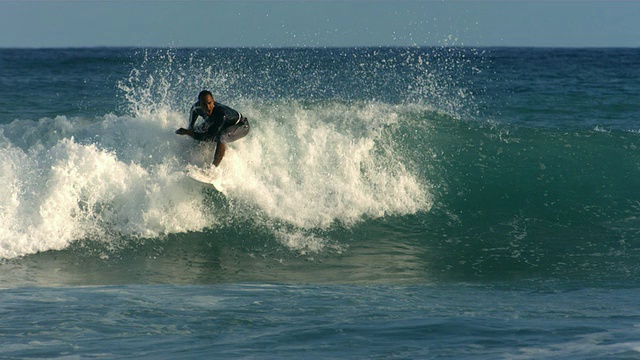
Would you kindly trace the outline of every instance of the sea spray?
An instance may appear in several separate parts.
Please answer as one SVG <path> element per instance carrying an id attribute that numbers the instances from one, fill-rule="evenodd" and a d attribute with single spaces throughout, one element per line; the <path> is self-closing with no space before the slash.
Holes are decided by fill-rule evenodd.
<path id="1" fill-rule="evenodd" d="M 150 56 L 146 52 L 139 70 L 135 68 L 128 80 L 119 84 L 135 116 L 171 112 L 191 104 L 195 93 L 186 98 L 183 87 L 188 80 L 195 89 L 208 88 L 213 90 L 217 100 L 237 109 L 250 119 L 252 131 L 247 138 L 230 145 L 231 150 L 221 166 L 229 198 L 244 201 L 242 206 L 260 211 L 267 222 L 283 222 L 302 229 L 326 228 L 335 224 L 349 225 L 364 218 L 427 211 L 431 204 L 427 181 L 415 177 L 412 161 L 393 149 L 398 147 L 394 132 L 405 111 L 402 106 L 371 100 L 346 102 L 330 100 L 339 93 L 323 91 L 322 79 L 326 69 L 313 62 L 303 69 L 290 67 L 297 66 L 277 50 L 265 53 L 266 62 L 250 75 L 228 57 L 228 52 L 187 55 L 169 51 Z M 418 77 L 428 76 L 416 86 L 407 86 L 401 82 L 397 91 L 414 92 L 425 87 L 435 76 L 425 74 L 422 62 L 408 56 L 381 62 L 383 67 L 410 68 Z M 191 152 L 186 161 L 207 164 L 212 156 L 211 146 L 193 145 L 204 157 Z M 274 74 L 283 73 L 286 68 L 287 77 L 313 73 L 303 81 L 291 81 L 284 88 Z M 347 52 L 337 56 L 348 61 L 360 61 L 370 55 Z M 289 96 L 295 97 L 300 91 L 313 94 L 314 101 L 285 99 Z M 359 89 L 377 89 L 376 83 L 361 83 Z M 390 56 L 385 50 L 375 56 Z M 353 91 L 351 87 L 344 87 L 341 91 Z M 296 86 L 307 87 L 304 91 Z M 423 108 L 433 105 L 419 105 Z"/>

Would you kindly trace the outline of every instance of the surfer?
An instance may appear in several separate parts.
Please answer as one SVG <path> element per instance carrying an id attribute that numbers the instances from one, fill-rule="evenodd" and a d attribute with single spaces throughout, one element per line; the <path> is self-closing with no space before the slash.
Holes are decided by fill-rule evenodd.
<path id="1" fill-rule="evenodd" d="M 217 143 L 213 164 L 217 167 L 224 156 L 226 149 L 226 143 L 235 141 L 246 136 L 249 131 L 249 124 L 246 118 L 234 109 L 214 101 L 214 98 L 211 92 L 207 90 L 202 90 L 198 96 L 198 101 L 191 108 L 188 129 L 180 128 L 176 130 L 176 134 L 181 135 L 187 135 L 198 141 L 208 141 Z M 204 122 L 194 130 L 195 122 L 199 116 L 204 117 Z"/>

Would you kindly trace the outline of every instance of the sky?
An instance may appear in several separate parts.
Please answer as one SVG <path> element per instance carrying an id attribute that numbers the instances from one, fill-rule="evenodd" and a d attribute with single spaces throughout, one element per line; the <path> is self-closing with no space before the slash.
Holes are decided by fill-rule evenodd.
<path id="1" fill-rule="evenodd" d="M 26 1 L 0 0 L 0 48 L 85 47 L 110 46 L 159 47 L 325 47 L 400 46 L 470 46 L 599 47 L 640 47 L 640 1 L 548 1 L 445 1 L 362 1 L 291 1 L 223 1 L 187 0 L 179 1 L 125 0 Z"/>

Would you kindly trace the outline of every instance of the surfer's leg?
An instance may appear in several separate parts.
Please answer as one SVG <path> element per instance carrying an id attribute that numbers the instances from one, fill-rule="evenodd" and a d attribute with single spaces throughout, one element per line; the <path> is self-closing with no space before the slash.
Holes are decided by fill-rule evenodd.
<path id="1" fill-rule="evenodd" d="M 217 145 L 214 157 L 213 165 L 217 167 L 219 165 L 223 158 L 226 150 L 226 146 L 223 142 L 218 142 Z"/>
<path id="2" fill-rule="evenodd" d="M 244 117 L 241 122 L 237 125 L 232 126 L 227 128 L 223 130 L 221 134 L 215 138 L 217 143 L 216 151 L 215 152 L 213 165 L 217 167 L 221 161 L 224 156 L 226 148 L 225 144 L 231 142 L 235 141 L 246 136 L 249 131 L 249 125 L 247 120 Z"/>
<path id="3" fill-rule="evenodd" d="M 218 139 L 218 141 L 224 143 L 228 143 L 233 142 L 244 137 L 248 134 L 250 128 L 247 119 L 243 117 L 243 121 L 236 125 L 231 126 L 223 130 Z"/>

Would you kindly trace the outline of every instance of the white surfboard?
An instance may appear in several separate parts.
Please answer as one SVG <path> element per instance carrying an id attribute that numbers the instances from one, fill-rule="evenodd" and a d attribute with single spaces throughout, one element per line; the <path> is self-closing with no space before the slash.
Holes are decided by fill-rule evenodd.
<path id="1" fill-rule="evenodd" d="M 187 165 L 186 169 L 186 173 L 188 177 L 203 185 L 206 185 L 212 187 L 219 192 L 226 194 L 226 191 L 223 186 L 222 181 L 222 177 L 219 169 L 213 166 L 209 168 L 201 168 L 197 166 L 193 165 Z"/>

